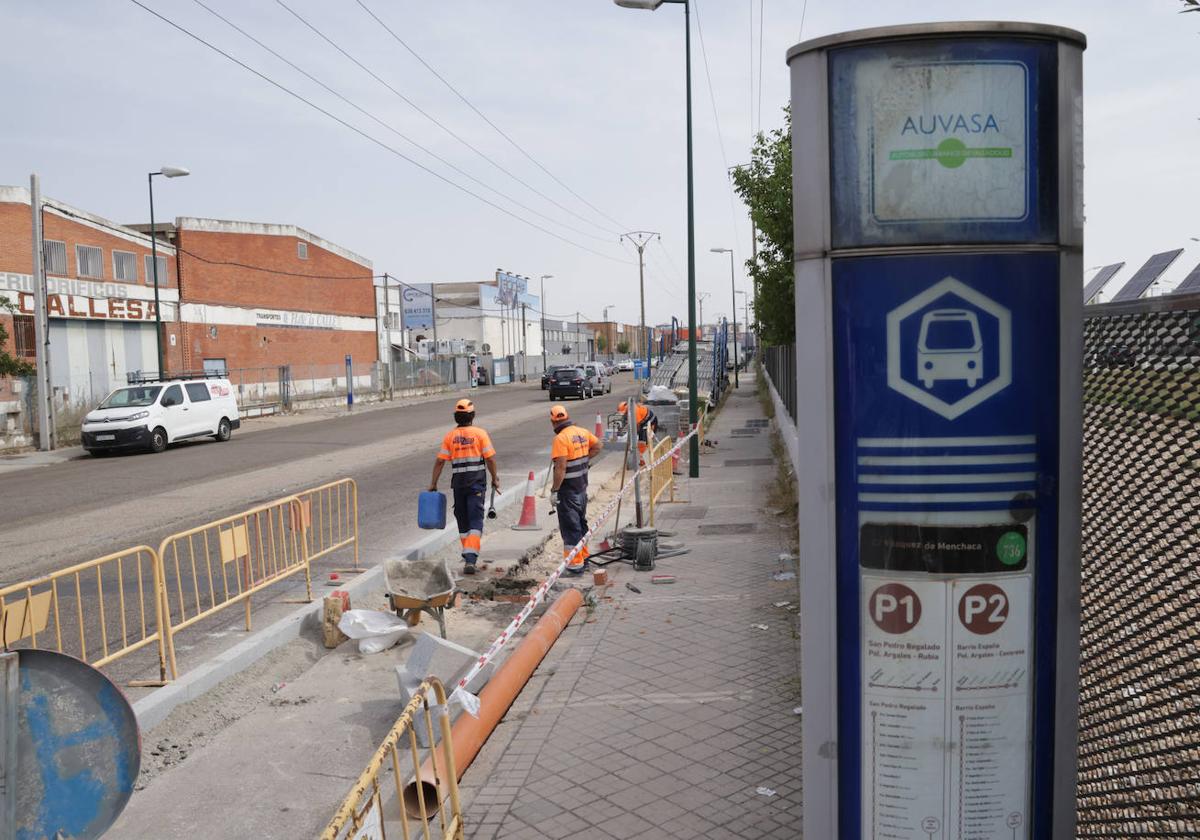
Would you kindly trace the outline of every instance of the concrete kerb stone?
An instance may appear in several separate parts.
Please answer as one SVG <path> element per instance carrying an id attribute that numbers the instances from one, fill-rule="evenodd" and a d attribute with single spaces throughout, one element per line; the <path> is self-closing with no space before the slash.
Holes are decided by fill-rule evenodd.
<path id="1" fill-rule="evenodd" d="M 201 665 L 185 673 L 178 679 L 135 702 L 132 706 L 140 728 L 145 732 L 162 722 L 177 706 L 199 697 L 226 679 L 237 674 L 273 651 L 311 631 L 316 632 L 320 625 L 323 606 L 321 600 L 314 600 Z M 430 533 L 396 556 L 405 560 L 421 560 L 457 539 L 457 527 L 451 524 L 446 529 Z M 341 588 L 349 592 L 352 597 L 383 585 L 385 560 L 351 579 Z M 500 494 L 495 501 L 496 510 L 505 509 L 524 496 L 524 483 Z M 548 468 L 535 472 L 535 482 L 544 481 Z"/>

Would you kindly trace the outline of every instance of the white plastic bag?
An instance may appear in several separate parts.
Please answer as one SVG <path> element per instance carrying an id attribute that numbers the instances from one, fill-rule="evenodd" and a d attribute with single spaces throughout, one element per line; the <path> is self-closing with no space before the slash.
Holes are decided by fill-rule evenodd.
<path id="1" fill-rule="evenodd" d="M 343 613 L 338 624 L 339 629 L 348 637 L 359 641 L 359 653 L 370 654 L 381 652 L 395 645 L 408 630 L 408 626 L 404 619 L 390 613 L 372 610 L 353 609 Z"/>

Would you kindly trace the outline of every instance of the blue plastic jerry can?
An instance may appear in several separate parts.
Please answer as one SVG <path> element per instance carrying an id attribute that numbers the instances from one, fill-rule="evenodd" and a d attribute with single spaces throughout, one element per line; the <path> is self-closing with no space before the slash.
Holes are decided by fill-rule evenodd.
<path id="1" fill-rule="evenodd" d="M 440 530 L 446 528 L 447 514 L 447 499 L 444 493 L 434 491 L 424 491 L 420 493 L 418 504 L 418 526 L 422 529 Z"/>

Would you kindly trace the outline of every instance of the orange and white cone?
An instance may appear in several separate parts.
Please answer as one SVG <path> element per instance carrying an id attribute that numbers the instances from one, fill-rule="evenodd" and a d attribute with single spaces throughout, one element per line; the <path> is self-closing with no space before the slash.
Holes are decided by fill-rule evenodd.
<path id="1" fill-rule="evenodd" d="M 604 426 L 602 416 L 599 412 L 596 416 L 595 427 L 594 433 L 596 437 L 602 440 L 604 439 Z"/>
<path id="2" fill-rule="evenodd" d="M 518 523 L 511 527 L 515 530 L 540 530 L 537 520 L 534 493 L 534 472 L 530 471 L 528 476 L 526 493 L 523 500 L 520 518 Z"/>

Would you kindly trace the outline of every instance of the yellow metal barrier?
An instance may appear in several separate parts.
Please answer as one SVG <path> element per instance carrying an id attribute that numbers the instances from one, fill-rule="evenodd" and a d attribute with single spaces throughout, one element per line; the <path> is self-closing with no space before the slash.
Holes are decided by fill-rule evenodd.
<path id="1" fill-rule="evenodd" d="M 294 494 L 301 504 L 302 529 L 305 531 L 309 562 L 314 561 L 352 544 L 354 555 L 353 571 L 361 571 L 359 563 L 358 514 L 358 498 L 356 482 L 350 478 L 345 478 Z"/>
<path id="2" fill-rule="evenodd" d="M 672 458 L 666 458 L 650 470 L 649 481 L 649 523 L 653 527 L 655 523 L 655 509 L 658 502 L 664 493 L 670 492 L 670 501 L 674 502 L 674 480 Z M 668 436 L 659 441 L 652 440 L 647 463 L 654 463 L 668 453 L 676 442 Z"/>
<path id="3" fill-rule="evenodd" d="M 239 602 L 244 602 L 246 631 L 251 630 L 251 595 L 297 572 L 304 572 L 308 601 L 312 600 L 311 577 L 302 505 L 297 497 L 291 496 L 169 536 L 161 543 L 158 554 L 162 570 L 160 583 L 166 631 L 166 645 L 172 677 L 178 676 L 173 636 L 184 628 Z"/>
<path id="4" fill-rule="evenodd" d="M 141 685 L 163 685 L 166 679 L 167 651 L 164 634 L 161 569 L 158 555 L 149 546 L 138 546 L 0 589 L 0 611 L 3 615 L 0 631 L 6 648 L 28 639 L 28 646 L 68 653 L 99 668 L 146 646 L 157 643 L 160 681 L 137 681 Z"/>
<path id="5" fill-rule="evenodd" d="M 446 797 L 438 811 L 442 840 L 462 840 L 463 826 L 448 714 L 444 687 L 436 677 L 428 677 L 405 708 L 321 835 L 321 840 L 348 840 L 352 838 L 385 839 L 385 826 L 399 825 L 404 840 L 410 840 L 415 835 L 426 840 L 433 840 L 429 816 L 426 811 L 424 797 L 417 796 L 421 819 L 415 829 L 410 826 L 403 807 L 403 789 L 408 779 L 402 769 L 402 737 L 407 735 L 409 761 L 417 783 L 421 783 L 422 760 L 414 731 L 416 713 L 423 708 L 429 744 L 435 744 L 432 719 L 437 717 L 440 729 L 440 744 L 428 749 L 429 759 Z M 390 771 L 395 794 L 385 802 L 379 778 Z M 427 698 L 430 688 L 435 696 L 435 704 L 430 704 Z M 440 766 L 437 757 L 438 751 L 442 754 Z"/>

